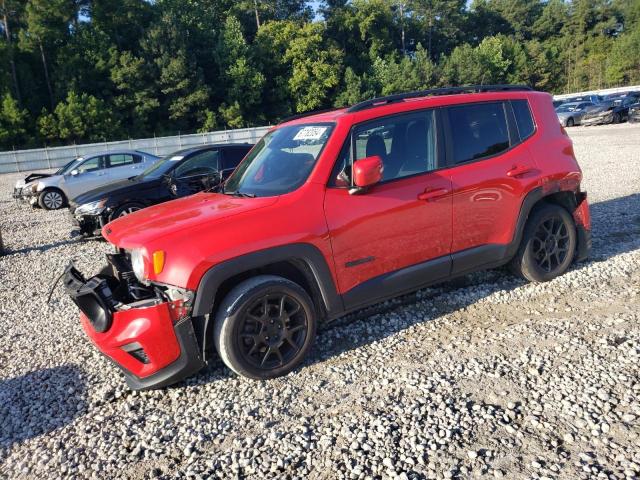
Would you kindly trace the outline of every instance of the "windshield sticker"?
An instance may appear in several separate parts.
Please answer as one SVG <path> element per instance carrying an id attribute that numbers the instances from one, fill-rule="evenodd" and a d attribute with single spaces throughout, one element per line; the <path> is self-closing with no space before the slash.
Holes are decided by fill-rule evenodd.
<path id="1" fill-rule="evenodd" d="M 295 135 L 294 140 L 319 140 L 326 131 L 328 127 L 304 127 Z"/>
<path id="2" fill-rule="evenodd" d="M 183 156 L 174 156 L 169 159 L 171 161 L 179 161 L 183 159 L 185 157 Z"/>

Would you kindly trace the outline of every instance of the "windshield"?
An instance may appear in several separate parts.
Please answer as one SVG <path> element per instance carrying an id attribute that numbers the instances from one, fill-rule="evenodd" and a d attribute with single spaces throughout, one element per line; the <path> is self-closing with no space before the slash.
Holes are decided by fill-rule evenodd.
<path id="1" fill-rule="evenodd" d="M 334 127 L 334 123 L 316 123 L 286 126 L 273 130 L 265 135 L 228 179 L 224 186 L 224 193 L 253 195 L 258 196 L 272 196 L 284 194 L 295 190 L 305 182 L 312 170 Z"/>
<path id="2" fill-rule="evenodd" d="M 77 163 L 78 164 L 84 160 L 84 157 L 79 157 L 69 162 L 62 167 L 60 169 L 56 171 L 54 175 L 63 175 L 70 172 L 74 167 Z"/>
<path id="3" fill-rule="evenodd" d="M 139 175 L 139 178 L 156 179 L 161 177 L 175 166 L 179 161 L 183 159 L 185 155 L 180 152 L 175 152 L 159 160 L 146 169 L 146 170 Z"/>

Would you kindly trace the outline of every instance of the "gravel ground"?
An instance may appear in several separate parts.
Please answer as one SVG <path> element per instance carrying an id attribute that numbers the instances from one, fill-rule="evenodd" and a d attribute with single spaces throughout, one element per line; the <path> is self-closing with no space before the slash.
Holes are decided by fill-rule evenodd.
<path id="1" fill-rule="evenodd" d="M 0 476 L 35 478 L 269 477 L 288 478 L 639 478 L 640 468 L 640 124 L 570 129 L 592 204 L 594 248 L 591 260 L 576 266 L 567 274 L 545 285 L 526 284 L 501 270 L 473 275 L 355 315 L 322 332 L 306 365 L 284 378 L 262 383 L 235 377 L 217 361 L 186 383 L 160 391 L 139 393 L 128 391 L 118 370 L 101 357 L 82 334 L 75 306 L 57 289 L 49 307 L 44 303 L 52 282 L 72 257 L 87 270 L 98 270 L 108 246 L 98 241 L 80 243 L 69 239 L 66 212 L 33 211 L 8 199 L 16 175 L 0 176 L 0 225 L 9 254 L 0 260 Z"/>

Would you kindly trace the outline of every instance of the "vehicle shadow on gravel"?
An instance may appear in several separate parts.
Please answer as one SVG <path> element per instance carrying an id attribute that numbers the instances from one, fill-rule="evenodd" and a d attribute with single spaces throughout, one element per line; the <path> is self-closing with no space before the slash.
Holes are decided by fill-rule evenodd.
<path id="1" fill-rule="evenodd" d="M 8 256 L 18 254 L 23 254 L 33 252 L 38 252 L 43 253 L 55 248 L 62 246 L 68 245 L 74 243 L 78 243 L 78 239 L 71 239 L 67 240 L 63 240 L 44 245 L 31 247 L 27 247 L 15 250 L 13 250 L 9 247 L 5 246 L 4 256 Z"/>
<path id="2" fill-rule="evenodd" d="M 55 430 L 69 424 L 86 409 L 85 395 L 86 391 L 85 373 L 78 366 L 69 365 L 36 370 L 21 376 L 0 381 L 0 464 L 13 445 Z"/>
<path id="3" fill-rule="evenodd" d="M 419 323 L 424 323 L 466 307 L 499 291 L 509 292 L 525 284 L 525 281 L 513 276 L 506 267 L 464 276 L 445 283 L 366 308 L 343 317 L 328 325 L 325 332 L 320 334 L 317 343 L 305 365 L 315 364 L 370 343 L 376 342 Z M 640 249 L 640 193 L 591 204 L 593 240 L 593 249 L 589 260 L 573 265 L 572 270 L 587 268 L 591 263 L 605 261 L 614 256 Z M 426 311 L 416 316 L 405 314 L 404 308 L 418 302 L 428 302 Z M 397 314 L 395 319 L 385 318 L 380 322 L 366 320 L 375 315 L 384 315 L 392 312 Z M 445 295 L 457 292 L 461 294 L 455 296 L 455 301 Z"/>

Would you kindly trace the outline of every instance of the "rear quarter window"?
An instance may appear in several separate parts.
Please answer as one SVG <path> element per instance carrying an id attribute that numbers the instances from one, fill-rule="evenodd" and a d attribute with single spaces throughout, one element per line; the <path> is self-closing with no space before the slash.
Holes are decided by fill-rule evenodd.
<path id="1" fill-rule="evenodd" d="M 511 102 L 521 142 L 535 133 L 535 126 L 529 105 L 527 100 L 515 100 Z"/>

